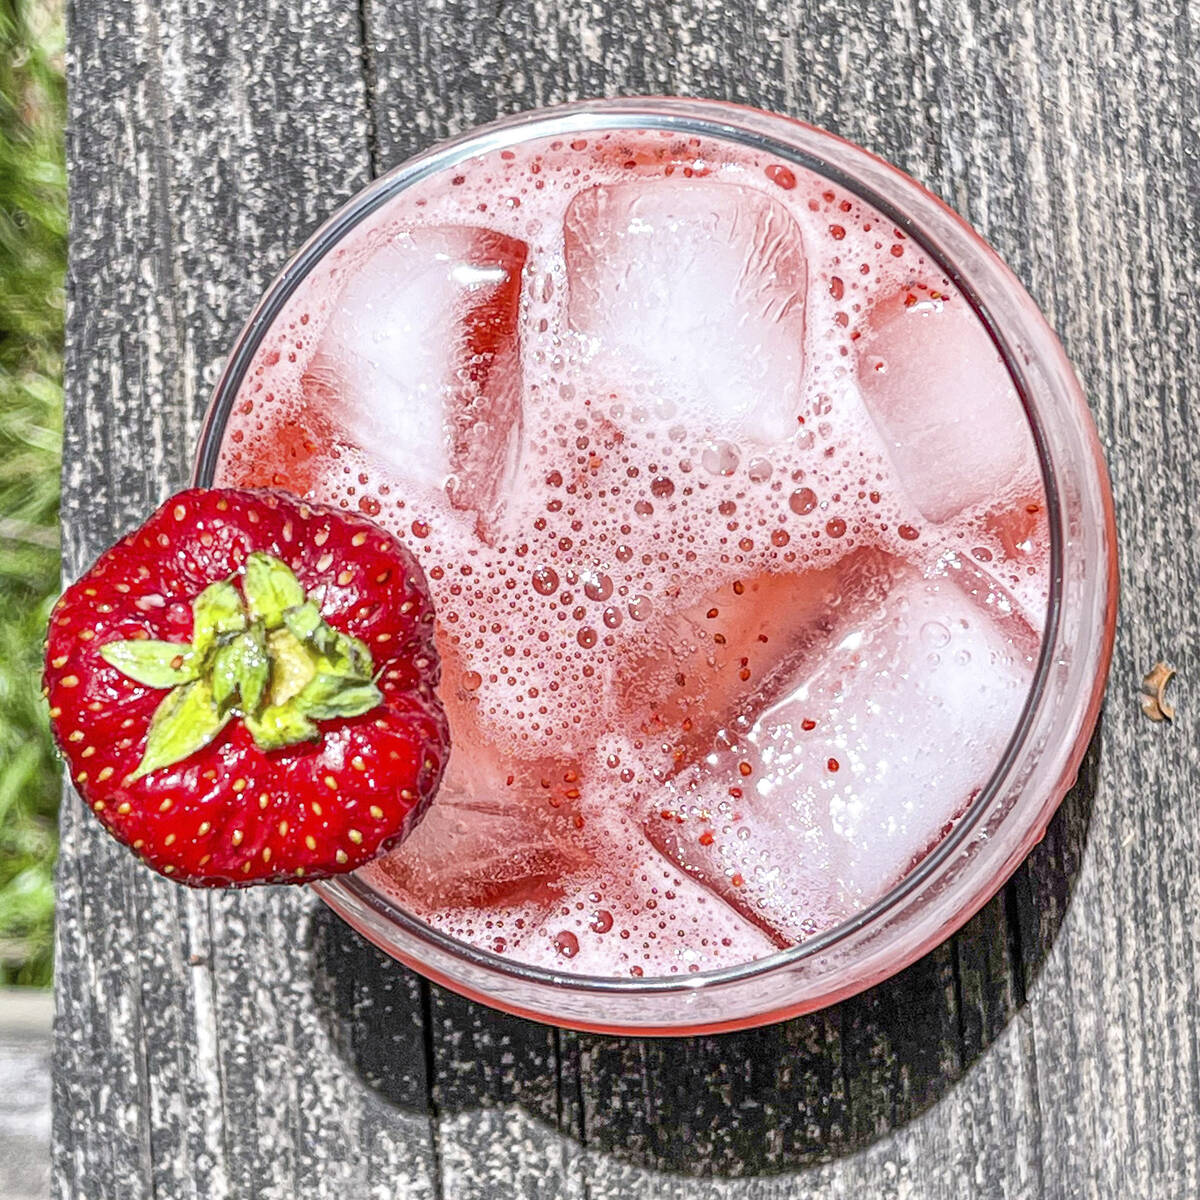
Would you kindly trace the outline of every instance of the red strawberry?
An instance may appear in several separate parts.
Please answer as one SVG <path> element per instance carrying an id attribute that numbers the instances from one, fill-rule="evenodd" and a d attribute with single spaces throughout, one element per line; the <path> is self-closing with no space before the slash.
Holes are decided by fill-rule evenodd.
<path id="1" fill-rule="evenodd" d="M 109 550 L 61 597 L 50 619 L 45 684 L 52 724 L 76 787 L 104 825 L 152 867 L 178 881 L 205 886 L 307 881 L 355 869 L 396 843 L 415 825 L 438 787 L 448 750 L 448 723 L 434 691 L 439 676 L 431 605 L 421 569 L 399 540 L 362 517 L 299 501 L 283 492 L 196 489 L 173 496 L 138 530 Z"/>

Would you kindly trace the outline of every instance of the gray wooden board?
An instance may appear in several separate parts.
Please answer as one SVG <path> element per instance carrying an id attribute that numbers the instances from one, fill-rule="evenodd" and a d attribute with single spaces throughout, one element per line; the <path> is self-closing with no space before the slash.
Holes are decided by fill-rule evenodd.
<path id="1" fill-rule="evenodd" d="M 75 0 L 70 16 L 71 256 L 64 495 L 65 569 L 70 576 L 186 477 L 200 415 L 229 343 L 262 287 L 309 230 L 374 173 L 439 137 L 502 113 L 581 96 L 662 92 L 732 98 L 805 117 L 883 154 L 945 197 L 1000 250 L 1057 327 L 1091 400 L 1112 469 L 1121 534 L 1123 604 L 1109 701 L 1078 786 L 1014 881 L 958 935 L 894 980 L 826 1012 L 745 1034 L 662 1042 L 564 1033 L 503 1016 L 427 985 L 380 955 L 299 890 L 197 895 L 150 877 L 104 837 L 69 792 L 62 822 L 54 1140 L 59 1197 L 591 1197 L 768 1198 L 1187 1198 L 1200 1194 L 1200 1048 L 1197 1044 L 1200 841 L 1196 605 L 1200 560 L 1189 517 L 1200 474 L 1194 406 L 1200 265 L 1200 44 L 1194 11 L 1170 2 L 956 3 L 916 0 L 860 8 L 827 0 L 592 3 L 587 0 L 360 0 L 360 5 L 272 0 Z M 1161 655 L 1180 667 L 1175 724 L 1149 724 L 1134 696 L 1140 675 Z"/>

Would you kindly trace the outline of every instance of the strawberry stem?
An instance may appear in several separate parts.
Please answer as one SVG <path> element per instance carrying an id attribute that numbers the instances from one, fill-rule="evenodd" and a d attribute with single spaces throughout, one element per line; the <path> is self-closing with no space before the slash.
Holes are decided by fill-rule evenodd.
<path id="1" fill-rule="evenodd" d="M 317 721 L 347 719 L 372 710 L 383 698 L 374 681 L 372 658 L 366 644 L 329 626 L 288 565 L 268 554 L 249 554 L 238 591 L 235 577 L 209 585 L 193 599 L 193 640 L 185 644 L 143 639 L 109 643 L 99 648 L 105 661 L 146 688 L 170 688 L 151 720 L 143 757 L 128 783 L 179 762 L 211 742 L 232 717 L 242 719 L 260 749 L 272 750 L 322 737 Z"/>

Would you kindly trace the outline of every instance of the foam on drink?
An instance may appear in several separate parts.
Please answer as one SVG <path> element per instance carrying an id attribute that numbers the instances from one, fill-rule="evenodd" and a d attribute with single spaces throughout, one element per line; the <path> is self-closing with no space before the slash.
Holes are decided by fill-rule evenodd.
<path id="1" fill-rule="evenodd" d="M 1033 672 L 1048 589 L 1048 532 L 1032 439 L 1007 372 L 970 306 L 900 230 L 820 177 L 721 143 L 649 133 L 613 133 L 483 155 L 410 187 L 376 212 L 315 269 L 269 332 L 240 391 L 221 454 L 220 483 L 283 485 L 322 501 L 361 509 L 397 532 L 419 556 L 433 589 L 453 747 L 445 784 L 421 828 L 368 876 L 413 912 L 453 936 L 524 961 L 590 974 L 667 975 L 747 962 L 828 928 L 882 895 L 949 830 L 985 783 L 1014 728 Z"/>

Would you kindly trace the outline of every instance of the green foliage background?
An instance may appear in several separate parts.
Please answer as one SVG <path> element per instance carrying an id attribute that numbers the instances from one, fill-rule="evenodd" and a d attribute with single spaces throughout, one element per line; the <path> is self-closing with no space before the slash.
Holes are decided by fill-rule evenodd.
<path id="1" fill-rule="evenodd" d="M 57 846 L 56 823 L 60 783 L 40 693 L 41 649 L 45 622 L 59 586 L 58 512 L 62 397 L 62 354 L 66 249 L 66 186 L 64 156 L 65 88 L 63 74 L 63 15 L 60 1 L 0 0 L 0 984 L 49 984 L 52 964 L 53 900 L 52 869 Z"/>

